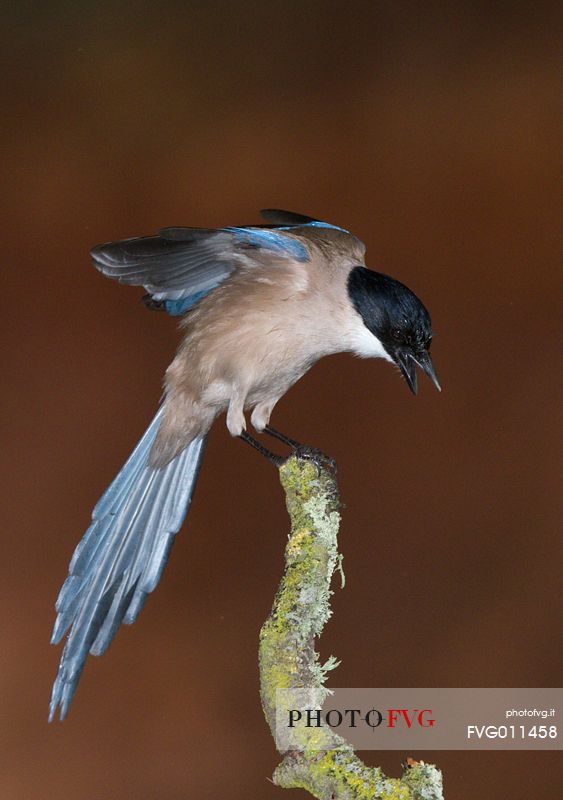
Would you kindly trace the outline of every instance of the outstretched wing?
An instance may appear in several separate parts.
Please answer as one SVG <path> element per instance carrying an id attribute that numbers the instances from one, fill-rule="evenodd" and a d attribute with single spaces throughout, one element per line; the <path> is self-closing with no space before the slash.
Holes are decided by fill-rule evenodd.
<path id="1" fill-rule="evenodd" d="M 255 266 L 262 254 L 270 254 L 280 258 L 303 262 L 309 260 L 309 252 L 304 243 L 282 231 L 269 228 L 251 227 L 235 227 L 220 229 L 208 229 L 172 227 L 163 229 L 155 236 L 137 238 L 97 245 L 91 252 L 95 267 L 105 275 L 125 284 L 144 286 L 152 303 L 163 305 L 169 313 L 183 314 L 228 277 L 239 265 Z"/>

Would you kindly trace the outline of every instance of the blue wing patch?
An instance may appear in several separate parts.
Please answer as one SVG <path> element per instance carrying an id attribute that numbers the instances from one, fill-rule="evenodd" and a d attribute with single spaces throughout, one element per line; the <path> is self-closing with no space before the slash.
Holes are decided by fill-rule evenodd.
<path id="1" fill-rule="evenodd" d="M 307 248 L 300 242 L 295 239 L 287 237 L 271 229 L 230 227 L 225 229 L 235 234 L 235 241 L 240 244 L 258 248 L 262 248 L 286 257 L 289 257 L 301 262 L 305 262 L 309 260 L 309 254 Z"/>
<path id="2" fill-rule="evenodd" d="M 347 234 L 350 232 L 338 226 L 325 222 L 315 220 L 307 223 L 306 227 L 314 227 L 327 228 L 337 230 Z"/>
<path id="3" fill-rule="evenodd" d="M 194 306 L 212 290 L 210 288 L 209 290 L 201 291 L 184 298 L 163 300 L 163 309 L 170 315 L 175 316 L 180 316 L 184 314 Z"/>

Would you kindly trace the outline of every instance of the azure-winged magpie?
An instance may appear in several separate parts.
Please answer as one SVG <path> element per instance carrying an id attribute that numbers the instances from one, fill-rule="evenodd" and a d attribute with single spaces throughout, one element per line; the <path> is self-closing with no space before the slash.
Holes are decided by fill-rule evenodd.
<path id="1" fill-rule="evenodd" d="M 216 417 L 225 410 L 228 431 L 268 453 L 246 430 L 245 409 L 252 409 L 251 425 L 294 445 L 293 441 L 269 427 L 270 416 L 277 401 L 321 356 L 346 351 L 364 357 L 379 357 L 397 365 L 411 390 L 416 393 L 418 365 L 440 389 L 429 353 L 432 336 L 430 317 L 424 305 L 406 286 L 386 275 L 368 270 L 364 263 L 365 248 L 361 241 L 342 228 L 291 212 L 265 209 L 262 213 L 268 224 L 210 229 L 178 227 L 165 228 L 156 235 L 103 244 L 91 250 L 96 269 L 122 283 L 145 286 L 145 304 L 180 316 L 183 337 L 174 360 L 166 372 L 164 401 L 130 458 L 95 506 L 91 525 L 77 547 L 56 604 L 57 616 L 52 641 L 58 643 L 70 627 L 52 694 L 50 720 L 60 706 L 60 718 L 65 718 L 88 654 L 100 655 L 109 645 L 121 623 L 134 623 L 148 595 L 158 583 L 174 538 L 189 507 L 208 432 Z"/>

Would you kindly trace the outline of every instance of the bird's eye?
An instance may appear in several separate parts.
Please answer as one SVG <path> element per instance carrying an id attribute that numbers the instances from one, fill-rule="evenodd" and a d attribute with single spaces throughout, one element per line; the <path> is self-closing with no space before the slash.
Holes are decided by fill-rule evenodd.
<path id="1" fill-rule="evenodd" d="M 402 332 L 400 328 L 395 327 L 391 329 L 391 334 L 394 339 L 400 341 L 402 338 Z"/>

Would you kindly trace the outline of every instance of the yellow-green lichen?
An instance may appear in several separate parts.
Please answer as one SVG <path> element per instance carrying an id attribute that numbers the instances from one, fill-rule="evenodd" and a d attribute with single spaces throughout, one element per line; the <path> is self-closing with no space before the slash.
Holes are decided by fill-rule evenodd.
<path id="1" fill-rule="evenodd" d="M 278 689 L 310 689 L 315 699 L 313 708 L 320 705 L 326 673 L 338 664 L 332 655 L 322 667 L 314 643 L 330 616 L 331 577 L 341 564 L 337 548 L 337 536 L 340 519 L 337 487 L 334 475 L 324 468 L 318 473 L 316 465 L 291 457 L 279 471 L 291 523 L 291 530 L 285 553 L 286 568 L 270 615 L 260 632 L 260 653 L 261 695 L 264 712 L 274 737 L 276 733 L 276 706 L 286 712 L 289 707 L 276 694 Z M 284 759 L 274 773 L 274 782 L 281 787 L 300 787 L 322 800 L 442 800 L 441 773 L 430 765 L 416 764 L 406 769 L 402 779 L 388 779 L 379 768 L 369 768 L 360 761 L 346 741 L 325 727 L 307 727 L 303 724 L 294 729 L 292 739 L 298 745 L 287 752 L 282 752 Z"/>

